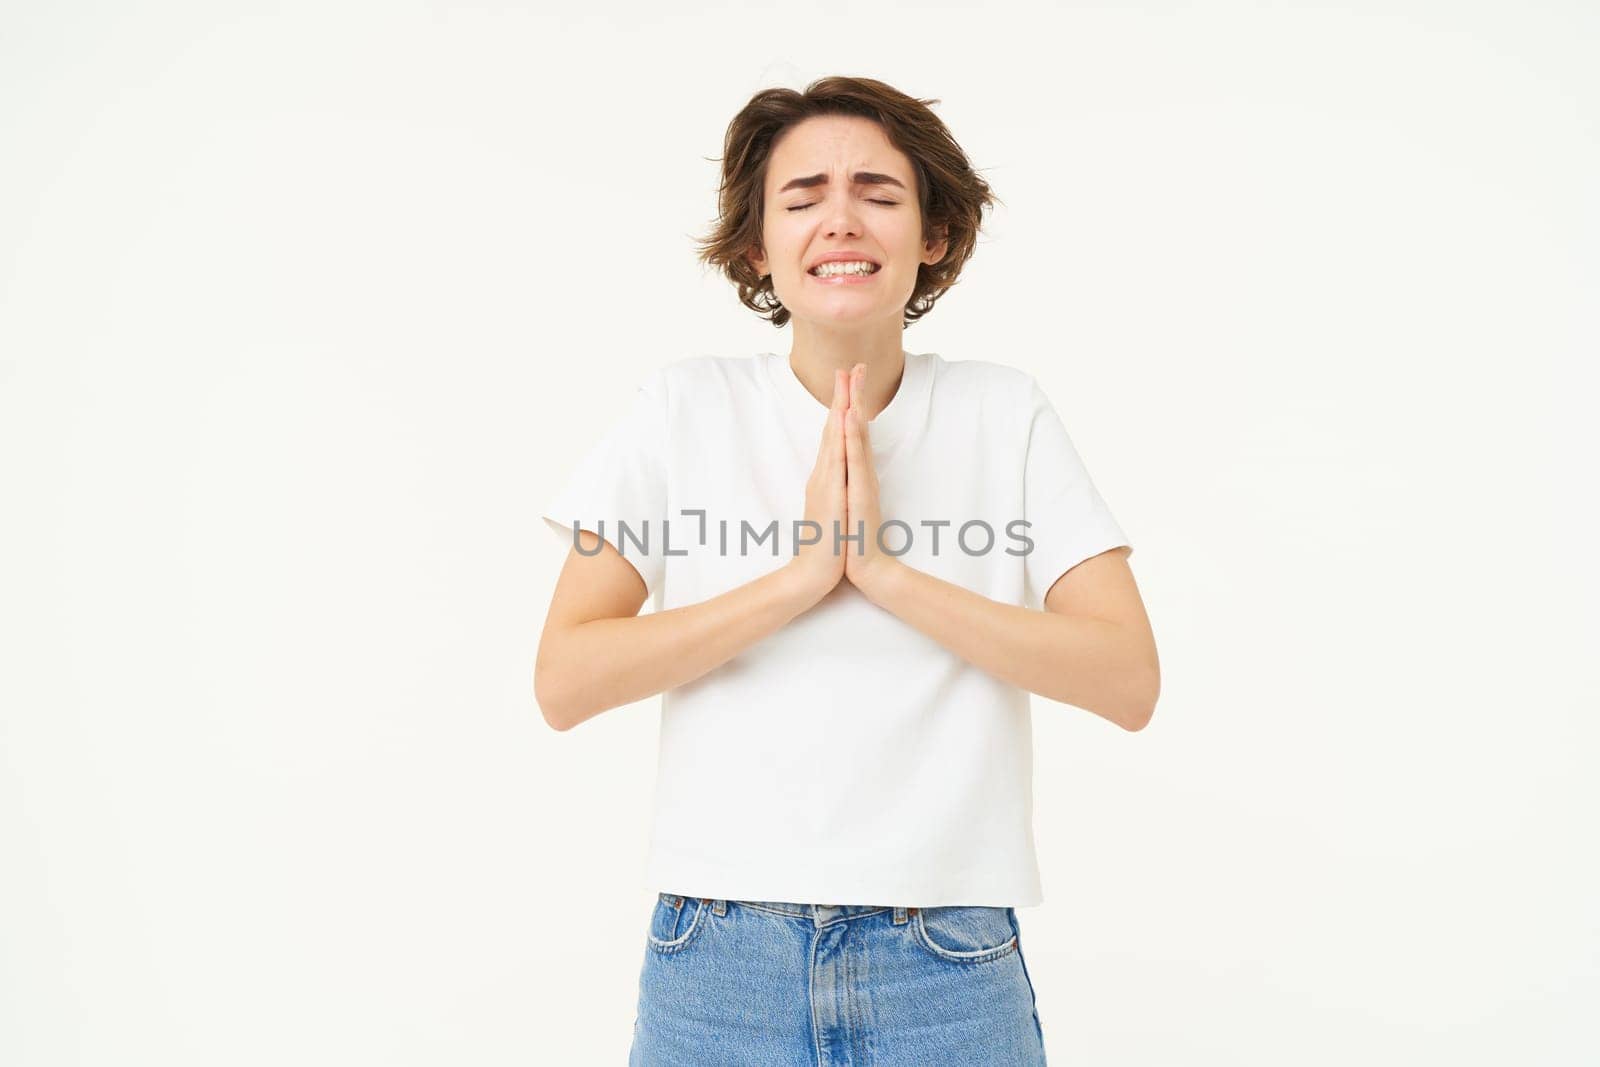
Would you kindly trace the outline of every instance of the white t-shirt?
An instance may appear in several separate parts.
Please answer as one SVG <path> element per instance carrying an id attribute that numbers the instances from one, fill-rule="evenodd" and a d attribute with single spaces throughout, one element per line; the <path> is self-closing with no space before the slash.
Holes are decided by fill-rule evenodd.
<path id="1" fill-rule="evenodd" d="M 1030 694 L 976 667 L 871 601 L 843 578 L 834 590 L 808 610 L 709 673 L 662 694 L 654 819 L 644 887 L 697 897 L 839 904 L 1033 906 L 1043 900 L 1033 838 Z M 828 409 L 795 377 L 786 355 L 682 358 L 649 374 L 629 411 L 584 458 L 541 514 L 567 550 L 573 545 L 573 522 L 604 537 L 636 567 L 659 612 L 704 601 L 775 570 L 818 532 L 798 524 Z M 868 426 L 885 523 L 884 548 L 918 569 L 1000 601 L 1039 609 L 1054 580 L 1083 559 L 1129 543 L 1094 486 L 1062 422 L 1031 374 L 1002 364 L 906 352 L 903 379 L 887 407 Z"/>

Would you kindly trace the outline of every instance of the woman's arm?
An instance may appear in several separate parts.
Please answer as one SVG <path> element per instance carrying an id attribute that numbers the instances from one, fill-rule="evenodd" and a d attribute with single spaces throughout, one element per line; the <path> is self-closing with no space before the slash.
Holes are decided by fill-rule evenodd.
<path id="1" fill-rule="evenodd" d="M 1080 562 L 1055 582 L 1047 595 L 1043 611 L 1000 602 L 914 568 L 891 556 L 876 559 L 869 579 L 856 583 L 866 597 L 961 657 L 992 674 L 1036 694 L 1090 711 L 1130 731 L 1140 730 L 1150 721 L 1159 695 L 1160 671 L 1152 631 L 1124 552 L 1119 547 Z"/>
<path id="2" fill-rule="evenodd" d="M 607 710 L 633 702 L 696 679 L 788 623 L 820 600 L 817 582 L 805 577 L 799 557 L 760 577 L 708 600 L 639 617 L 647 592 L 636 570 L 608 543 L 599 555 L 585 556 L 573 548 L 557 582 L 536 657 L 534 692 L 546 721 L 557 730 L 567 730 Z M 593 553 L 597 535 L 581 530 L 585 550 Z"/>
<path id="3" fill-rule="evenodd" d="M 535 693 L 547 723 L 563 731 L 600 713 L 697 679 L 814 606 L 843 579 L 845 560 L 822 541 L 799 547 L 789 561 L 770 573 L 706 601 L 636 618 L 648 592 L 641 575 L 608 543 L 596 554 L 597 534 L 580 529 L 584 553 L 572 548 L 557 583 L 536 658 Z M 814 464 L 805 487 L 805 519 L 824 531 L 842 526 L 846 511 L 846 465 L 843 420 L 850 393 L 846 371 L 835 370 L 834 393 Z"/>
<path id="4" fill-rule="evenodd" d="M 870 432 L 852 401 L 845 420 L 846 508 L 849 527 L 863 533 L 861 540 L 847 545 L 846 576 L 869 599 L 979 668 L 1034 693 L 1093 712 L 1133 732 L 1142 729 L 1152 717 L 1159 690 L 1159 664 L 1148 618 L 1121 545 L 1081 561 L 1056 580 L 1046 593 L 1043 612 L 1000 602 L 918 570 L 877 548 L 881 516 L 878 482 L 870 446 Z M 858 396 L 866 370 L 859 364 L 850 378 L 852 397 Z"/>

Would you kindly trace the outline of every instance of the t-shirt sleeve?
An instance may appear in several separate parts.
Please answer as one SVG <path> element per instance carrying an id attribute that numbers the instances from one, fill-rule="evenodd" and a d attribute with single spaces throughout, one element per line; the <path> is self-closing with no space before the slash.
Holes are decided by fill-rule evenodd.
<path id="1" fill-rule="evenodd" d="M 1031 607 L 1042 609 L 1045 597 L 1055 582 L 1072 567 L 1098 553 L 1120 546 L 1132 547 L 1092 481 L 1059 415 L 1038 383 L 1031 375 L 1025 414 L 1028 429 L 1024 481 L 1024 517 L 1029 524 L 1025 531 L 1034 544 L 1024 558 L 1026 593 Z"/>
<path id="2" fill-rule="evenodd" d="M 576 544 L 573 525 L 598 534 L 632 565 L 643 580 L 649 596 L 655 595 L 664 575 L 663 536 L 667 497 L 665 457 L 667 444 L 665 381 L 659 369 L 636 388 L 628 409 L 575 466 L 560 489 L 541 509 L 541 518 L 568 550 Z"/>

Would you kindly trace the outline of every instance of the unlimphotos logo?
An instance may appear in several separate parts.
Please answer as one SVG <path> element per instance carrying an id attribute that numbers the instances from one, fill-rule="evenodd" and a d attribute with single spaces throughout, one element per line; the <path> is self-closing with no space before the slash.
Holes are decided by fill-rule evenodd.
<path id="1" fill-rule="evenodd" d="M 958 550 L 969 556 L 981 556 L 996 550 L 997 539 L 994 527 L 984 519 L 970 519 L 956 526 L 953 519 L 920 519 L 914 526 L 902 519 L 882 520 L 874 538 L 878 551 L 897 557 L 912 550 L 919 536 L 927 538 L 928 554 L 938 557 L 952 541 Z M 774 518 L 759 528 L 745 518 L 738 521 L 736 550 L 729 547 L 729 519 L 718 519 L 715 524 L 719 535 L 715 547 L 716 554 L 748 556 L 770 542 L 768 553 L 775 558 L 781 555 L 780 521 Z M 831 551 L 839 555 L 848 544 L 866 545 L 865 521 L 857 520 L 854 532 L 846 532 L 836 519 L 830 532 L 813 520 L 799 519 L 790 522 L 791 556 L 801 548 L 821 543 L 831 534 Z M 660 520 L 659 554 L 677 558 L 689 555 L 692 548 L 709 548 L 707 514 L 704 509 L 681 509 L 680 515 L 698 517 L 698 536 L 690 535 L 687 547 L 673 547 L 672 519 Z M 631 550 L 646 557 L 651 554 L 651 519 L 631 524 L 626 520 L 613 519 L 617 548 L 624 557 Z M 1020 548 L 1005 547 L 1001 550 L 1011 556 L 1026 556 L 1033 550 L 1034 542 L 1024 531 L 1032 524 L 1021 518 L 1004 523 L 1005 535 L 1021 544 Z M 574 548 L 586 557 L 598 554 L 602 547 L 597 543 L 591 551 L 583 548 L 579 533 L 585 527 L 582 518 L 571 521 Z M 596 519 L 593 530 L 605 540 L 607 519 Z M 954 526 L 953 536 L 940 537 Z"/>

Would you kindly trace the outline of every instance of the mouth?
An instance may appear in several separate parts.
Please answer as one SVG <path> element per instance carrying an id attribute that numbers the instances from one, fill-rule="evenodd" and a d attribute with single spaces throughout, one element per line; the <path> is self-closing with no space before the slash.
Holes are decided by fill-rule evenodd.
<path id="1" fill-rule="evenodd" d="M 820 281 L 830 282 L 844 280 L 860 281 L 871 277 L 882 270 L 881 265 L 869 260 L 856 261 L 831 261 L 818 264 L 808 270 L 807 274 Z"/>

